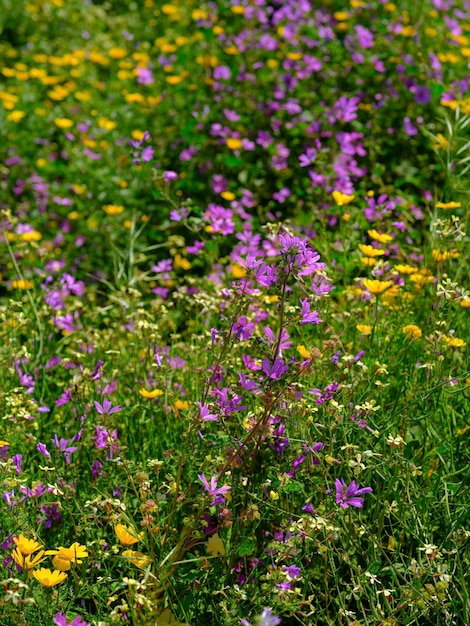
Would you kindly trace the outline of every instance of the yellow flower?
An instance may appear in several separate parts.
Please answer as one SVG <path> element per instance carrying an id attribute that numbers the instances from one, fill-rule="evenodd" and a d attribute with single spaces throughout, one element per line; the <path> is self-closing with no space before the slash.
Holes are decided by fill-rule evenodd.
<path id="1" fill-rule="evenodd" d="M 457 258 L 459 257 L 459 253 L 455 250 L 448 251 L 442 250 L 442 251 L 434 249 L 432 251 L 432 256 L 435 261 L 439 262 L 446 261 L 453 258 Z"/>
<path id="2" fill-rule="evenodd" d="M 460 306 L 464 308 L 470 308 L 470 299 L 464 299 L 460 301 Z"/>
<path id="3" fill-rule="evenodd" d="M 106 214 L 110 215 L 111 216 L 115 216 L 121 214 L 124 210 L 124 206 L 120 205 L 114 205 L 110 204 L 112 205 L 105 205 L 102 207 Z"/>
<path id="4" fill-rule="evenodd" d="M 395 266 L 396 271 L 397 271 L 401 274 L 410 275 L 408 274 L 413 274 L 417 272 L 417 268 L 414 267 L 410 265 L 404 264 L 399 264 Z"/>
<path id="5" fill-rule="evenodd" d="M 387 243 L 391 241 L 392 241 L 393 237 L 387 234 L 384 234 L 378 233 L 378 231 L 374 229 L 367 231 L 369 236 L 373 239 L 381 243 Z"/>
<path id="6" fill-rule="evenodd" d="M 125 546 L 129 546 L 134 544 L 138 542 L 143 538 L 144 534 L 143 532 L 137 533 L 133 529 L 121 524 L 117 524 L 114 529 L 119 540 L 121 544 Z"/>
<path id="7" fill-rule="evenodd" d="M 126 550 L 122 552 L 122 556 L 126 557 L 126 559 L 139 568 L 144 569 L 151 563 L 151 559 L 146 555 L 140 552 L 131 550 Z"/>
<path id="8" fill-rule="evenodd" d="M 391 280 L 385 281 L 366 279 L 363 282 L 363 286 L 371 293 L 375 295 L 381 294 L 385 291 L 392 286 L 393 282 Z"/>
<path id="9" fill-rule="evenodd" d="M 220 194 L 222 198 L 223 198 L 228 201 L 233 201 L 236 197 L 234 193 L 229 191 L 225 191 Z"/>
<path id="10" fill-rule="evenodd" d="M 45 559 L 45 554 L 44 550 L 39 551 L 35 556 L 22 554 L 18 548 L 14 549 L 11 555 L 15 562 L 24 570 L 30 570 L 40 563 Z"/>
<path id="11" fill-rule="evenodd" d="M 148 391 L 144 388 L 140 388 L 139 392 L 143 397 L 149 399 L 153 399 L 159 396 L 163 395 L 164 392 L 160 389 L 156 389 L 149 391 Z"/>
<path id="12" fill-rule="evenodd" d="M 48 555 L 55 555 L 52 563 L 57 570 L 66 571 L 70 569 L 72 563 L 82 563 L 81 559 L 88 556 L 85 545 L 84 546 L 75 541 L 69 548 L 60 547 L 55 550 L 49 550 L 45 553 Z"/>
<path id="13" fill-rule="evenodd" d="M 435 277 L 432 275 L 427 275 L 423 273 L 419 272 L 414 274 L 410 275 L 410 280 L 414 283 L 417 288 L 419 288 L 426 284 L 433 282 L 433 281 Z"/>
<path id="14" fill-rule="evenodd" d="M 443 148 L 447 148 L 449 144 L 448 140 L 440 133 L 437 133 L 436 138 L 437 139 L 437 143 L 433 144 L 433 147 L 435 150 Z M 444 208 L 442 207 L 437 207 L 440 208 Z M 439 202 L 436 206 L 438 206 Z"/>
<path id="15" fill-rule="evenodd" d="M 461 339 L 457 337 L 450 337 L 444 336 L 443 338 L 449 346 L 454 347 L 464 347 L 467 343 Z"/>
<path id="16" fill-rule="evenodd" d="M 112 47 L 108 52 L 109 56 L 114 59 L 120 59 L 124 58 L 127 54 L 127 52 L 125 49 L 117 47 Z"/>
<path id="17" fill-rule="evenodd" d="M 18 537 L 13 537 L 13 540 L 16 546 L 18 551 L 23 555 L 29 555 L 33 553 L 42 548 L 41 544 L 35 540 L 26 538 L 23 534 Z"/>
<path id="18" fill-rule="evenodd" d="M 29 280 L 26 280 L 20 279 L 18 280 L 13 280 L 11 284 L 12 288 L 17 288 L 23 290 L 32 289 L 33 287 L 33 282 Z"/>
<path id="19" fill-rule="evenodd" d="M 333 194 L 332 195 L 333 199 L 338 206 L 344 206 L 350 203 L 354 199 L 354 195 L 348 195 L 336 190 L 331 193 Z"/>
<path id="20" fill-rule="evenodd" d="M 375 258 L 365 256 L 367 257 L 361 257 L 361 261 L 365 266 L 369 267 L 373 267 L 376 263 L 377 262 Z"/>
<path id="21" fill-rule="evenodd" d="M 311 357 L 311 355 L 304 345 L 301 345 L 297 346 L 297 351 L 303 359 L 310 359 Z"/>
<path id="22" fill-rule="evenodd" d="M 41 568 L 33 572 L 33 575 L 39 583 L 46 587 L 52 587 L 62 582 L 66 579 L 68 575 L 64 572 L 56 570 L 52 571 L 49 569 Z"/>
<path id="23" fill-rule="evenodd" d="M 27 114 L 23 111 L 15 110 L 8 114 L 6 119 L 13 122 L 17 123 L 23 119 L 23 117 Z"/>
<path id="24" fill-rule="evenodd" d="M 55 117 L 54 122 L 59 128 L 64 129 L 70 128 L 74 125 L 73 121 L 67 118 L 56 118 Z"/>
<path id="25" fill-rule="evenodd" d="M 456 208 L 460 208 L 462 203 L 458 202 L 451 202 L 445 203 L 441 202 L 437 202 L 436 205 L 437 208 L 441 208 L 445 210 L 450 210 Z"/>
<path id="26" fill-rule="evenodd" d="M 180 268 L 185 270 L 189 270 L 191 268 L 191 264 L 188 259 L 183 258 L 180 254 L 176 254 L 174 258 L 174 265 L 175 269 Z"/>
<path id="27" fill-rule="evenodd" d="M 189 402 L 187 401 L 177 400 L 176 402 L 175 400 L 174 406 L 175 410 L 179 411 L 180 410 L 188 410 L 189 408 Z"/>
<path id="28" fill-rule="evenodd" d="M 230 268 L 232 272 L 234 278 L 241 278 L 245 276 L 246 274 L 246 269 L 239 265 L 235 264 L 230 266 Z"/>
<path id="29" fill-rule="evenodd" d="M 42 237 L 41 233 L 37 231 L 34 230 L 32 231 L 25 232 L 20 235 L 20 239 L 23 241 L 28 242 L 34 242 L 39 241 Z"/>
<path id="30" fill-rule="evenodd" d="M 241 148 L 242 146 L 242 142 L 239 138 L 231 137 L 226 139 L 226 143 L 227 147 L 233 150 L 236 150 Z"/>
<path id="31" fill-rule="evenodd" d="M 5 447 L 3 446 L 8 446 L 10 445 L 9 442 L 2 440 L 0 440 L 0 448 Z"/>
<path id="32" fill-rule="evenodd" d="M 112 130 L 117 127 L 117 122 L 111 120 L 105 117 L 101 117 L 99 118 L 98 119 L 98 127 L 104 130 Z"/>
<path id="33" fill-rule="evenodd" d="M 372 331 L 372 327 L 370 325 L 362 324 L 358 324 L 357 326 L 356 324 L 356 329 L 362 334 L 366 335 L 370 335 Z"/>
<path id="34" fill-rule="evenodd" d="M 380 249 L 375 248 L 370 245 L 359 244 L 359 248 L 363 254 L 369 257 L 374 257 L 381 256 L 385 254 L 385 251 Z"/>
<path id="35" fill-rule="evenodd" d="M 402 329 L 402 333 L 409 339 L 417 339 L 421 337 L 422 336 L 422 332 L 420 328 L 416 325 L 412 324 L 411 324 L 404 326 Z"/>
<path id="36" fill-rule="evenodd" d="M 210 537 L 206 544 L 207 552 L 212 556 L 223 556 L 226 554 L 224 545 L 222 540 L 217 533 Z"/>

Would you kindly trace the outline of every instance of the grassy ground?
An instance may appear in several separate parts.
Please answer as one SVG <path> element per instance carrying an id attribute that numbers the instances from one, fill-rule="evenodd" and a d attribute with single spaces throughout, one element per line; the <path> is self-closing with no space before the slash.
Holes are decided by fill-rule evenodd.
<path id="1" fill-rule="evenodd" d="M 469 7 L 440 0 L 419 3 L 272 1 L 97 2 L 44 0 L 8 3 L 0 18 L 0 251 L 1 563 L 0 618 L 4 625 L 210 624 L 412 626 L 469 624 L 469 495 L 468 236 L 468 171 L 470 155 Z"/>

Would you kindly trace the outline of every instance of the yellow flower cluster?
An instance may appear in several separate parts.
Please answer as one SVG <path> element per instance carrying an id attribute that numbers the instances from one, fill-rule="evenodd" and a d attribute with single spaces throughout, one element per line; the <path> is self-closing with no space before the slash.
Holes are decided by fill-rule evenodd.
<path id="1" fill-rule="evenodd" d="M 42 544 L 35 540 L 27 538 L 23 534 L 13 538 L 16 547 L 12 553 L 12 557 L 17 565 L 22 569 L 26 571 L 34 570 L 35 566 L 44 561 L 47 555 L 54 555 L 52 563 L 55 569 L 42 568 L 32 571 L 32 576 L 41 584 L 46 587 L 52 587 L 64 581 L 68 575 L 66 572 L 71 568 L 72 564 L 78 564 L 83 563 L 81 559 L 88 556 L 86 548 L 77 542 L 73 543 L 69 548 L 60 547 L 55 550 L 44 550 Z"/>

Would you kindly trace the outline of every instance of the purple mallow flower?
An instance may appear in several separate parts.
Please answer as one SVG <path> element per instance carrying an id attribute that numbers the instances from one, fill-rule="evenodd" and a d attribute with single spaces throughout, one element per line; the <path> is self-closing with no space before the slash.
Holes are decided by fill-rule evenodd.
<path id="1" fill-rule="evenodd" d="M 102 405 L 99 402 L 95 401 L 94 402 L 95 407 L 98 413 L 102 415 L 110 415 L 117 412 L 121 410 L 121 408 L 119 405 L 113 406 L 112 402 L 105 398 Z"/>
<path id="2" fill-rule="evenodd" d="M 202 483 L 206 491 L 213 499 L 210 505 L 211 506 L 218 504 L 224 503 L 226 499 L 222 496 L 232 488 L 226 485 L 220 487 L 217 486 L 217 481 L 216 477 L 212 476 L 209 483 L 204 474 L 199 474 L 198 478 Z"/>
<path id="3" fill-rule="evenodd" d="M 268 379 L 274 380 L 278 380 L 288 371 L 289 367 L 285 365 L 282 359 L 275 359 L 272 364 L 268 358 L 264 358 L 262 364 L 262 369 Z"/>
<path id="4" fill-rule="evenodd" d="M 335 479 L 336 495 L 336 503 L 345 509 L 349 508 L 351 506 L 359 508 L 363 507 L 364 498 L 357 496 L 373 492 L 372 488 L 368 487 L 360 488 L 359 483 L 352 481 L 347 487 L 343 479 Z"/>

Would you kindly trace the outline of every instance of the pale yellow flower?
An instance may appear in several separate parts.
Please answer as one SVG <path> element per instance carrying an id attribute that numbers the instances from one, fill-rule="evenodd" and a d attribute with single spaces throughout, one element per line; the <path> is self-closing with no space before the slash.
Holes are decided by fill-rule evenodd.
<path id="1" fill-rule="evenodd" d="M 140 552 L 131 550 L 126 550 L 122 552 L 122 556 L 126 557 L 127 560 L 136 566 L 141 569 L 145 569 L 151 562 L 150 557 Z"/>

